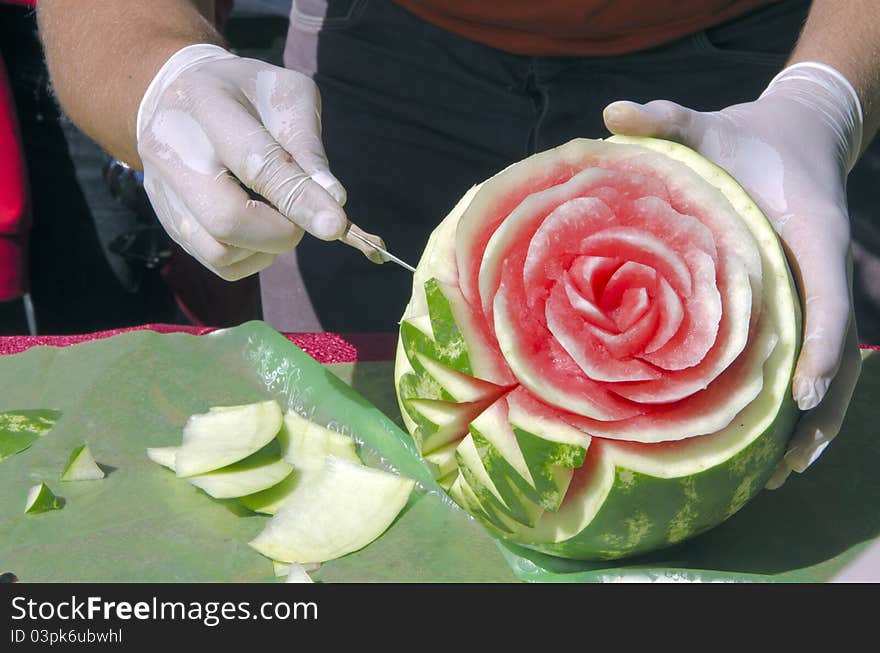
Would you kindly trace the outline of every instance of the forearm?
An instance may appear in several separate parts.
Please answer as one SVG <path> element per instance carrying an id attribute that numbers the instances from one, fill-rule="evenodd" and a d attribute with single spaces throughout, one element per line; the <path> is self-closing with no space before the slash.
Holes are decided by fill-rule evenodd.
<path id="1" fill-rule="evenodd" d="M 880 4 L 875 0 L 813 0 L 812 7 L 798 43 L 790 59 L 790 64 L 806 61 L 815 61 L 832 66 L 845 76 L 853 86 L 861 101 L 864 118 L 862 150 L 868 145 L 880 127 Z"/>
<path id="2" fill-rule="evenodd" d="M 165 61 L 180 48 L 195 43 L 221 43 L 222 39 L 213 27 L 213 0 L 179 0 L 91 0 L 87 3 L 74 3 L 69 0 L 40 0 L 38 7 L 39 28 L 54 89 L 64 110 L 80 128 L 114 156 L 135 167 L 141 167 L 136 140 L 136 117 L 139 104 L 149 83 Z"/>

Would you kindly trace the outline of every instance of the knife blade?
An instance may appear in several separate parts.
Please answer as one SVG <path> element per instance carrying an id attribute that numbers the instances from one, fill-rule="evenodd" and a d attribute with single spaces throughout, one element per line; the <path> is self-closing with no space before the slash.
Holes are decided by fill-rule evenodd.
<path id="1" fill-rule="evenodd" d="M 416 269 L 396 256 L 392 254 L 386 249 L 362 235 L 361 231 L 354 223 L 349 223 L 349 226 L 344 235 L 342 240 L 346 240 L 350 236 L 361 243 L 366 245 L 381 254 L 384 259 L 395 263 L 414 274 Z"/>

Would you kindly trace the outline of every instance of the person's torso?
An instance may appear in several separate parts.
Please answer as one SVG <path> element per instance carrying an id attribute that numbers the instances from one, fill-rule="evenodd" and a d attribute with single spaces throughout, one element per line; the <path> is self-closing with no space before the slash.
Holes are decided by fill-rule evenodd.
<path id="1" fill-rule="evenodd" d="M 399 5 L 423 19 L 454 34 L 509 52 L 528 55 L 597 56 L 628 53 L 660 45 L 742 15 L 752 10 L 781 0 L 542 0 L 480 0 L 393 0 Z"/>

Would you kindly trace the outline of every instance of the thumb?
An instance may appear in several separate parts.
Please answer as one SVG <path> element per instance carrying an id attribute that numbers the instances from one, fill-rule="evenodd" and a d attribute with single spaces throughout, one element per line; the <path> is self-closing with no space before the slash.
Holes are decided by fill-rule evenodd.
<path id="1" fill-rule="evenodd" d="M 603 110 L 603 119 L 608 130 L 615 134 L 661 138 L 675 141 L 687 145 L 691 145 L 698 141 L 702 130 L 702 114 L 667 100 L 655 100 L 642 105 L 631 101 L 617 101 L 610 104 Z"/>

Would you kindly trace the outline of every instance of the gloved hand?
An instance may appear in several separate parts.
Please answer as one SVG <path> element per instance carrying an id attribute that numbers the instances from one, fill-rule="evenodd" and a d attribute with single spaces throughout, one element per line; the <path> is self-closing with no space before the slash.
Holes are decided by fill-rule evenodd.
<path id="1" fill-rule="evenodd" d="M 809 411 L 800 420 L 783 461 L 766 486 L 770 488 L 780 487 L 792 470 L 802 473 L 837 435 L 860 372 L 861 362 L 851 296 L 851 261 L 849 221 L 845 188 L 846 178 L 861 152 L 862 118 L 860 101 L 851 85 L 840 73 L 826 65 L 809 62 L 792 65 L 778 74 L 757 100 L 712 112 L 697 112 L 662 99 L 644 105 L 623 101 L 610 104 L 603 113 L 607 128 L 613 133 L 664 138 L 685 144 L 728 171 L 748 192 L 769 218 L 784 244 L 798 282 L 805 313 L 803 344 L 793 379 L 793 396 L 801 410 Z"/>
<path id="2" fill-rule="evenodd" d="M 160 222 L 172 238 L 201 263 L 228 281 L 245 277 L 268 266 L 278 254 L 295 247 L 305 231 L 323 240 L 335 240 L 342 235 L 349 223 L 341 207 L 347 197 L 342 184 L 330 173 L 321 138 L 320 97 L 314 82 L 306 76 L 256 60 L 241 58 L 215 45 L 201 44 L 182 48 L 167 61 L 150 84 L 140 104 L 137 119 L 138 151 L 144 164 L 144 186 Z"/>

